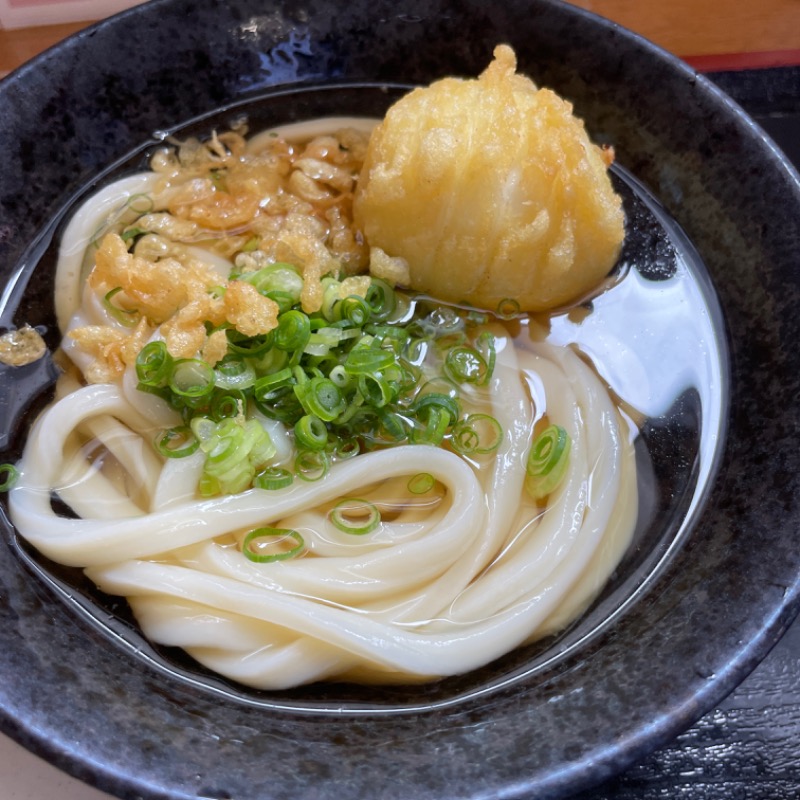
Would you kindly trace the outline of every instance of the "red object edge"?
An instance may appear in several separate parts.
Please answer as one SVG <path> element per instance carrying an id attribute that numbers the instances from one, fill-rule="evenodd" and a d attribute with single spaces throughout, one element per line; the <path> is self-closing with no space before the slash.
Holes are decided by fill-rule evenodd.
<path id="1" fill-rule="evenodd" d="M 800 65 L 800 49 L 773 51 L 683 56 L 683 60 L 700 72 L 709 72 L 739 70 L 761 68 L 795 66 Z"/>

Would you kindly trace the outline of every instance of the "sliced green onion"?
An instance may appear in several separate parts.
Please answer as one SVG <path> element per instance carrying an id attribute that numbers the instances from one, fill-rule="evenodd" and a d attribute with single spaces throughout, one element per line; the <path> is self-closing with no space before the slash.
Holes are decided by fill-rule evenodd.
<path id="1" fill-rule="evenodd" d="M 242 274 L 238 279 L 252 284 L 259 292 L 268 296 L 279 293 L 291 300 L 289 308 L 299 301 L 303 286 L 303 279 L 294 265 L 283 262 L 277 262 L 253 272 Z M 271 297 L 277 302 L 277 297 Z"/>
<path id="2" fill-rule="evenodd" d="M 235 417 L 242 413 L 246 407 L 247 401 L 244 392 L 235 390 L 230 392 L 215 392 L 211 402 L 209 412 L 211 417 L 218 422 L 225 418 Z"/>
<path id="3" fill-rule="evenodd" d="M 485 349 L 486 355 L 483 357 L 487 365 L 487 370 L 484 379 L 480 382 L 487 385 L 493 374 L 496 363 L 496 340 L 494 335 L 488 331 L 484 331 L 478 338 L 477 343 L 478 347 Z"/>
<path id="4" fill-rule="evenodd" d="M 460 411 L 457 401 L 454 396 L 440 392 L 432 391 L 427 393 L 419 395 L 412 404 L 411 409 L 417 416 L 423 418 L 432 409 L 440 409 L 446 412 L 449 416 L 450 420 L 454 421 L 458 418 Z"/>
<path id="5" fill-rule="evenodd" d="M 346 320 L 353 326 L 360 327 L 366 324 L 370 319 L 372 311 L 370 306 L 365 299 L 357 295 L 351 295 L 346 297 L 334 306 L 334 317 L 339 319 Z"/>
<path id="6" fill-rule="evenodd" d="M 142 193 L 137 193 L 130 196 L 127 202 L 127 208 L 140 215 L 148 213 L 154 209 L 154 201 L 150 195 Z"/>
<path id="7" fill-rule="evenodd" d="M 208 466 L 213 466 L 212 474 L 224 473 L 246 458 L 248 448 L 245 439 L 245 428 L 234 419 L 226 418 L 217 424 L 210 435 L 205 438 L 198 434 L 201 439 L 201 447 L 207 456 Z M 192 426 L 193 430 L 197 430 L 198 418 L 194 418 Z"/>
<path id="8" fill-rule="evenodd" d="M 256 563 L 268 563 L 295 558 L 305 550 L 305 543 L 300 533 L 295 530 L 269 527 L 261 527 L 251 531 L 245 536 L 242 547 L 243 554 L 250 560 Z M 273 552 L 260 552 L 253 547 L 260 540 L 273 540 L 269 542 Z M 288 540 L 294 541 L 294 545 L 288 549 L 274 549 L 281 547 Z"/>
<path id="9" fill-rule="evenodd" d="M 466 346 L 468 339 L 466 332 L 462 330 L 451 334 L 437 337 L 434 341 L 436 348 L 439 353 L 444 353 L 453 348 Z"/>
<path id="10" fill-rule="evenodd" d="M 424 494 L 430 491 L 435 486 L 435 478 L 429 473 L 419 473 L 409 479 L 407 486 L 408 490 L 414 494 Z"/>
<path id="11" fill-rule="evenodd" d="M 260 237 L 254 235 L 248 239 L 242 247 L 241 252 L 247 253 L 255 251 L 259 247 L 260 241 Z"/>
<path id="12" fill-rule="evenodd" d="M 289 355 L 285 352 L 273 347 L 270 342 L 270 347 L 263 353 L 255 357 L 249 359 L 258 375 L 272 374 L 283 368 L 288 366 L 289 360 Z"/>
<path id="13" fill-rule="evenodd" d="M 214 376 L 214 384 L 219 388 L 225 390 L 238 390 L 243 391 L 253 386 L 256 380 L 256 373 L 254 368 L 247 360 L 234 357 L 227 357 L 216 364 L 213 370 Z"/>
<path id="14" fill-rule="evenodd" d="M 167 350 L 166 344 L 162 341 L 153 341 L 144 346 L 137 356 L 135 366 L 138 380 L 143 385 L 153 388 L 161 388 L 167 385 L 173 368 L 174 360 Z"/>
<path id="15" fill-rule="evenodd" d="M 406 360 L 414 366 L 418 367 L 424 362 L 430 346 L 430 339 L 426 337 L 418 337 L 410 340 L 406 352 Z"/>
<path id="16" fill-rule="evenodd" d="M 329 455 L 323 450 L 303 450 L 298 453 L 294 463 L 295 472 L 299 478 L 311 482 L 319 480 L 325 476 L 329 470 L 330 462 Z"/>
<path id="17" fill-rule="evenodd" d="M 340 302 L 340 295 L 341 283 L 333 277 L 327 276 L 322 279 L 323 295 L 322 304 L 320 310 L 322 317 L 329 322 L 335 321 L 336 317 L 336 307 Z"/>
<path id="18" fill-rule="evenodd" d="M 228 347 L 230 352 L 236 354 L 244 356 L 253 357 L 266 353 L 272 346 L 273 343 L 271 334 L 253 337 L 245 337 L 234 329 L 228 329 L 226 333 L 228 340 Z"/>
<path id="19" fill-rule="evenodd" d="M 298 364 L 291 367 L 293 377 L 296 383 L 302 384 L 308 382 L 314 377 L 318 377 L 321 373 L 316 372 L 312 369 L 307 370 L 302 366 Z"/>
<path id="20" fill-rule="evenodd" d="M 505 298 L 499 302 L 496 311 L 496 315 L 502 319 L 507 320 L 512 319 L 520 313 L 520 306 L 517 300 L 510 298 Z"/>
<path id="21" fill-rule="evenodd" d="M 284 468 L 276 467 L 271 467 L 256 475 L 253 481 L 254 487 L 267 490 L 276 490 L 284 488 L 292 484 L 294 477 L 290 471 Z"/>
<path id="22" fill-rule="evenodd" d="M 138 312 L 133 310 L 124 309 L 113 304 L 112 300 L 115 295 L 122 291 L 122 287 L 116 287 L 105 294 L 103 301 L 103 305 L 106 311 L 118 322 L 126 327 L 132 327 L 136 324 Z"/>
<path id="23" fill-rule="evenodd" d="M 334 458 L 345 460 L 353 457 L 357 455 L 361 452 L 361 446 L 357 439 L 341 439 L 334 443 L 331 452 Z"/>
<path id="24" fill-rule="evenodd" d="M 357 347 L 350 351 L 344 363 L 344 368 L 346 372 L 352 375 L 360 375 L 374 373 L 386 368 L 395 362 L 395 356 L 392 352 L 381 349 L 375 349 L 368 347 Z"/>
<path id="25" fill-rule="evenodd" d="M 338 503 L 330 512 L 329 518 L 333 525 L 342 532 L 354 535 L 365 535 L 375 530 L 381 522 L 380 512 L 375 505 L 364 500 L 353 498 L 346 498 Z"/>
<path id="26" fill-rule="evenodd" d="M 342 365 L 337 365 L 331 369 L 328 376 L 331 381 L 333 381 L 340 390 L 346 390 L 353 382 L 353 377 L 348 374 Z"/>
<path id="27" fill-rule="evenodd" d="M 453 427 L 451 435 L 451 443 L 454 450 L 462 455 L 484 455 L 496 451 L 503 439 L 503 428 L 496 419 L 490 415 L 477 413 L 470 415 Z"/>
<path id="28" fill-rule="evenodd" d="M 286 367 L 276 372 L 258 379 L 253 386 L 253 393 L 256 400 L 260 402 L 267 402 L 279 396 L 279 392 L 286 389 L 292 385 L 295 380 L 292 368 Z"/>
<path id="29" fill-rule="evenodd" d="M 199 359 L 179 359 L 174 361 L 172 372 L 169 381 L 169 386 L 173 393 L 184 398 L 202 398 L 211 394 L 215 385 L 215 373 L 213 368 L 207 363 Z"/>
<path id="30" fill-rule="evenodd" d="M 341 329 L 328 327 L 311 333 L 307 343 L 304 348 L 304 353 L 311 356 L 318 357 L 323 357 L 328 355 L 339 343 L 341 336 Z"/>
<path id="31" fill-rule="evenodd" d="M 299 447 L 309 450 L 316 451 L 321 450 L 326 446 L 328 439 L 328 432 L 324 422 L 318 416 L 311 414 L 306 414 L 299 419 L 295 424 L 294 429 L 295 438 Z"/>
<path id="32" fill-rule="evenodd" d="M 399 443 L 408 439 L 408 422 L 405 417 L 398 413 L 390 411 L 385 408 L 381 408 L 376 411 L 381 424 L 380 434 L 383 434 L 383 441 L 386 443 Z"/>
<path id="33" fill-rule="evenodd" d="M 266 417 L 276 420 L 288 425 L 293 425 L 302 414 L 304 410 L 290 387 L 281 387 L 262 397 L 254 394 L 253 398 L 256 406 Z"/>
<path id="34" fill-rule="evenodd" d="M 0 464 L 0 478 L 2 481 L 0 484 L 0 492 L 5 492 L 11 489 L 19 478 L 19 472 L 15 465 L 9 463 Z"/>
<path id="35" fill-rule="evenodd" d="M 435 309 L 426 317 L 420 320 L 419 324 L 426 333 L 439 337 L 450 335 L 463 331 L 465 324 L 462 318 L 455 309 L 448 306 L 440 306 Z"/>
<path id="36" fill-rule="evenodd" d="M 417 444 L 439 445 L 443 440 L 447 430 L 451 426 L 452 418 L 448 411 L 441 407 L 429 406 L 423 418 L 419 419 L 412 430 L 411 441 Z"/>
<path id="37" fill-rule="evenodd" d="M 526 489 L 533 499 L 540 500 L 551 494 L 558 486 L 566 474 L 569 461 L 570 439 L 565 429 L 557 425 L 550 425 L 533 442 L 526 466 Z"/>
<path id="38" fill-rule="evenodd" d="M 366 294 L 365 300 L 369 307 L 371 312 L 372 319 L 376 321 L 384 321 L 394 312 L 397 305 L 397 297 L 393 288 L 386 282 L 380 279 L 372 278 L 371 282 Z"/>
<path id="39" fill-rule="evenodd" d="M 487 324 L 488 320 L 488 315 L 484 312 L 473 309 L 466 313 L 466 320 L 468 324 L 481 326 Z"/>
<path id="40" fill-rule="evenodd" d="M 349 425 L 356 416 L 362 412 L 362 407 L 364 404 L 364 398 L 360 393 L 356 393 L 351 399 L 349 404 L 344 411 L 336 420 L 336 424 L 340 426 Z"/>
<path id="41" fill-rule="evenodd" d="M 274 346 L 281 350 L 292 352 L 302 351 L 310 338 L 310 324 L 308 316 L 298 310 L 290 310 L 278 316 L 278 326 L 274 331 Z"/>
<path id="42" fill-rule="evenodd" d="M 395 393 L 390 384 L 380 373 L 370 373 L 358 375 L 358 390 L 368 404 L 376 408 L 380 408 L 385 406 L 395 398 Z"/>
<path id="43" fill-rule="evenodd" d="M 488 366 L 482 355 L 472 347 L 464 346 L 458 346 L 450 349 L 445 358 L 444 369 L 449 378 L 459 383 L 468 383 L 481 384 L 485 382 L 488 371 Z"/>
<path id="44" fill-rule="evenodd" d="M 190 421 L 190 426 L 195 436 L 202 442 L 208 440 L 218 429 L 218 422 L 208 417 L 202 416 L 196 416 Z"/>
<path id="45" fill-rule="evenodd" d="M 274 290 L 266 292 L 266 296 L 277 304 L 279 314 L 282 314 L 291 310 L 296 302 L 296 298 L 288 292 L 279 290 Z"/>
<path id="46" fill-rule="evenodd" d="M 147 233 L 147 230 L 137 227 L 130 227 L 120 233 L 120 237 L 126 244 L 138 237 Z"/>
<path id="47" fill-rule="evenodd" d="M 381 346 L 389 346 L 398 354 L 402 351 L 403 347 L 409 342 L 411 335 L 405 328 L 388 324 L 383 325 L 369 325 L 365 327 L 365 330 L 381 342 Z"/>
<path id="48" fill-rule="evenodd" d="M 422 376 L 422 372 L 420 368 L 401 358 L 397 365 L 399 372 L 399 377 L 396 383 L 396 389 L 399 395 L 410 395 L 413 391 L 417 387 Z"/>
<path id="49" fill-rule="evenodd" d="M 213 486 L 213 480 L 217 481 L 220 492 L 232 494 L 242 491 L 250 486 L 257 471 L 266 466 L 276 453 L 276 448 L 268 433 L 257 419 L 249 419 L 242 423 L 239 419 L 226 418 L 216 424 L 203 417 L 194 417 L 191 422 L 192 430 L 200 441 L 200 447 L 206 455 L 203 474 L 208 486 Z"/>
<path id="50" fill-rule="evenodd" d="M 331 379 L 322 377 L 316 377 L 309 381 L 294 386 L 294 392 L 301 404 L 308 414 L 313 415 L 323 421 L 329 422 L 337 418 L 345 409 L 347 405 L 340 389 Z"/>
<path id="51" fill-rule="evenodd" d="M 189 425 L 181 425 L 163 431 L 156 440 L 155 445 L 157 451 L 163 456 L 169 458 L 182 458 L 191 455 L 199 449 L 200 441 L 193 433 Z"/>

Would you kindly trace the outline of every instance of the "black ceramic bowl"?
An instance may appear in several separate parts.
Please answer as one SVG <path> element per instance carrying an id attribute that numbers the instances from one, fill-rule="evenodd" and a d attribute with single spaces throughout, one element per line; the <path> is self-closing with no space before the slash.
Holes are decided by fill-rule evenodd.
<path id="1" fill-rule="evenodd" d="M 323 686 L 274 695 L 248 693 L 205 676 L 140 641 L 113 607 L 101 612 L 21 546 L 6 521 L 0 571 L 0 728 L 59 767 L 103 789 L 127 798 L 544 798 L 562 796 L 597 783 L 676 735 L 722 698 L 763 657 L 795 615 L 798 600 L 800 492 L 798 431 L 800 190 L 797 177 L 765 137 L 731 101 L 686 66 L 621 28 L 553 0 L 495 2 L 271 0 L 155 0 L 74 36 L 0 82 L 0 138 L 5 158 L 0 177 L 0 274 L 6 289 L 0 322 L 5 329 L 27 321 L 54 333 L 50 277 L 45 253 L 60 214 L 74 195 L 141 152 L 155 132 L 183 127 L 202 130 L 243 111 L 264 125 L 335 112 L 379 114 L 402 87 L 450 74 L 477 75 L 501 40 L 516 47 L 521 70 L 570 99 L 596 139 L 614 143 L 619 164 L 652 192 L 687 234 L 709 274 L 722 312 L 712 320 L 721 338 L 721 410 L 729 406 L 728 428 L 700 431 L 712 440 L 711 464 L 690 460 L 658 481 L 670 523 L 641 537 L 614 582 L 586 619 L 563 638 L 514 654 L 482 671 L 428 687 L 378 690 Z M 53 376 L 48 360 L 18 372 L 2 371 L 4 461 L 19 447 L 18 413 L 39 403 Z M 672 448 L 684 414 L 697 430 L 697 409 L 673 408 L 670 445 L 651 432 L 651 446 Z M 636 245 L 663 255 L 686 241 L 649 241 L 645 225 Z"/>

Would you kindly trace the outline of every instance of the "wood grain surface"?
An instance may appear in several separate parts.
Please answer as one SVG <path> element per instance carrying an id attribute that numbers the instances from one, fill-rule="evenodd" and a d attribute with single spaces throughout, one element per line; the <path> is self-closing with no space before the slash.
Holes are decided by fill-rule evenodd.
<path id="1" fill-rule="evenodd" d="M 589 792 L 577 796 L 572 800 L 796 800 L 800 795 L 800 686 L 798 680 L 798 663 L 800 659 L 800 625 L 795 625 L 756 671 L 720 705 L 667 747 L 646 758 L 619 777 Z"/>
<path id="2" fill-rule="evenodd" d="M 796 0 L 573 0 L 572 4 L 587 9 L 613 20 L 639 33 L 668 50 L 683 57 L 772 52 L 800 51 L 800 2 Z"/>

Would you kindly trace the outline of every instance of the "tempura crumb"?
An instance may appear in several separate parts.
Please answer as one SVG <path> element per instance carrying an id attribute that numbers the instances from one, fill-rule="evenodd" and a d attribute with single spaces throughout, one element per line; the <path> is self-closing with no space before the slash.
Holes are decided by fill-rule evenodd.
<path id="1" fill-rule="evenodd" d="M 0 362 L 9 366 L 24 366 L 39 360 L 47 351 L 47 346 L 40 334 L 29 325 L 24 325 L 18 329 L 10 331 L 0 336 Z"/>
<path id="2" fill-rule="evenodd" d="M 226 319 L 241 333 L 246 336 L 256 336 L 267 333 L 276 327 L 279 308 L 277 303 L 259 293 L 255 287 L 245 281 L 230 281 L 227 286 L 224 297 L 224 311 Z"/>
<path id="3" fill-rule="evenodd" d="M 380 247 L 371 247 L 370 252 L 370 259 L 369 268 L 370 274 L 377 278 L 381 279 L 393 286 L 410 286 L 410 270 L 408 262 L 404 258 L 388 256 Z"/>

